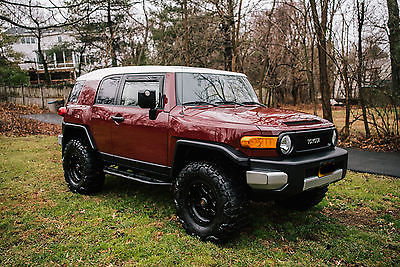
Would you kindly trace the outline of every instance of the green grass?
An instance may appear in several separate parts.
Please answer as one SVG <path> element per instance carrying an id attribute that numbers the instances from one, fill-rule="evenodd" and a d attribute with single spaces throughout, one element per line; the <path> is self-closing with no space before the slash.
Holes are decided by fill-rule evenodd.
<path id="1" fill-rule="evenodd" d="M 251 203 L 249 225 L 230 243 L 223 245 L 202 242 L 186 234 L 176 219 L 170 188 L 144 185 L 114 177 L 107 177 L 104 191 L 91 197 L 70 193 L 63 179 L 60 150 L 56 143 L 56 137 L 31 136 L 23 138 L 0 137 L 0 265 L 176 265 L 335 265 L 339 264 L 354 265 L 400 265 L 400 253 L 400 179 L 349 172 L 345 180 L 331 186 L 327 198 L 316 207 L 307 212 L 295 212 L 277 209 L 272 203 Z"/>

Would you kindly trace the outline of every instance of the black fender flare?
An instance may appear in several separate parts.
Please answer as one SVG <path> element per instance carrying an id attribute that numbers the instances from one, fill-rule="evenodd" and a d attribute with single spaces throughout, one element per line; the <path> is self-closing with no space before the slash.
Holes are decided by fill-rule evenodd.
<path id="1" fill-rule="evenodd" d="M 64 122 L 63 121 L 62 128 L 63 136 L 65 137 L 66 134 L 68 130 L 69 129 L 79 130 L 85 133 L 88 143 L 93 150 L 95 150 L 97 149 L 96 144 L 95 142 L 88 126 L 79 124 Z M 63 138 L 63 146 L 65 146 L 64 142 L 65 138 Z"/>
<path id="2" fill-rule="evenodd" d="M 232 147 L 226 144 L 221 143 L 217 143 L 202 141 L 181 139 L 176 142 L 174 154 L 171 171 L 171 177 L 175 176 L 179 170 L 180 164 L 180 154 L 182 150 L 189 147 L 191 148 L 206 149 L 206 150 L 218 152 L 225 156 L 230 160 L 236 164 L 242 167 L 249 167 L 249 157 L 240 152 L 236 150 Z"/>

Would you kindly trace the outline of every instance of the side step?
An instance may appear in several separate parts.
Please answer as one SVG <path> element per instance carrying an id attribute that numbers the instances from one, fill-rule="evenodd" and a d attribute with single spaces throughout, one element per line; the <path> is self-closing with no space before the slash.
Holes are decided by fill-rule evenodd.
<path id="1" fill-rule="evenodd" d="M 168 182 L 167 182 L 153 178 L 142 175 L 135 173 L 130 172 L 116 169 L 116 168 L 109 167 L 105 167 L 104 169 L 104 173 L 116 176 L 125 178 L 139 182 L 152 185 L 163 185 L 170 186 L 173 184 Z"/>

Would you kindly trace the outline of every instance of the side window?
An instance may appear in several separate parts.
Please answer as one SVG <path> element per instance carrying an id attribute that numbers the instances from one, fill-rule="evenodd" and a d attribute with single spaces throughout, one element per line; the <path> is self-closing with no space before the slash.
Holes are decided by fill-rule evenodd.
<path id="1" fill-rule="evenodd" d="M 131 80 L 127 79 L 129 80 L 126 80 L 123 88 L 121 100 L 121 105 L 128 106 L 138 106 L 138 92 L 142 92 L 147 90 L 154 91 L 155 91 L 156 99 L 156 103 L 159 103 L 160 81 L 155 81 Z"/>
<path id="2" fill-rule="evenodd" d="M 84 81 L 79 81 L 77 82 L 76 82 L 71 92 L 69 97 L 68 102 L 76 103 L 78 99 L 80 93 L 83 87 L 84 83 Z"/>
<path id="3" fill-rule="evenodd" d="M 104 79 L 100 86 L 98 90 L 96 99 L 95 103 L 98 104 L 112 104 L 115 102 L 116 94 L 119 85 L 120 77 L 110 77 L 112 78 L 108 78 Z"/>

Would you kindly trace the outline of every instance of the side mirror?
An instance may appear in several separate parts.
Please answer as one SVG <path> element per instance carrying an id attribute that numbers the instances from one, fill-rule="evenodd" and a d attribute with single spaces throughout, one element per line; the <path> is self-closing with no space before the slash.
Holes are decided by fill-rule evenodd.
<path id="1" fill-rule="evenodd" d="M 154 90 L 142 90 L 138 92 L 138 105 L 142 108 L 147 108 L 154 109 L 156 106 L 156 91 Z"/>

